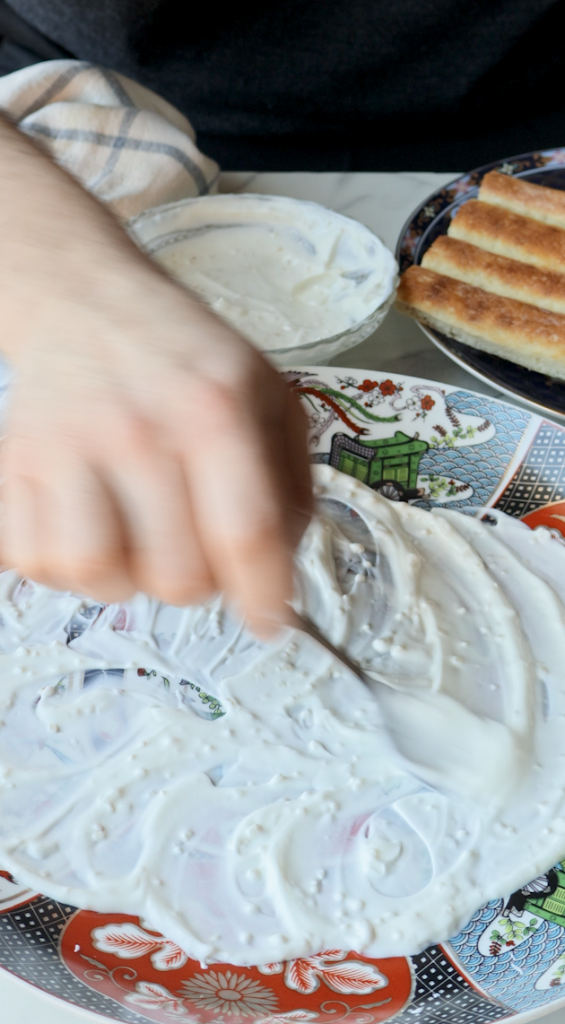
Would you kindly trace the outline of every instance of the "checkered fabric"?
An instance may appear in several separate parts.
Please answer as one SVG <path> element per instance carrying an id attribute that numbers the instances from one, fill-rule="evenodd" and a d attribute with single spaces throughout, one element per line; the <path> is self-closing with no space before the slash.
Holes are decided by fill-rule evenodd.
<path id="1" fill-rule="evenodd" d="M 73 174 L 88 189 L 109 205 L 120 218 L 127 219 L 152 206 L 209 193 L 216 190 L 218 165 L 198 150 L 192 125 L 178 110 L 154 93 L 131 80 L 110 70 L 73 60 L 53 60 L 39 63 L 0 78 L 0 108 L 18 123 L 21 130 L 43 143 L 58 163 Z"/>

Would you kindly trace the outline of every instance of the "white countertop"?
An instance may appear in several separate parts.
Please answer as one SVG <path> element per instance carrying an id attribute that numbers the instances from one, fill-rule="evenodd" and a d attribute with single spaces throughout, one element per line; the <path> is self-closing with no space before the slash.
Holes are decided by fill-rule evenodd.
<path id="1" fill-rule="evenodd" d="M 456 176 L 456 172 L 441 174 L 423 173 L 270 173 L 264 174 L 226 173 L 221 176 L 220 191 L 246 191 L 283 195 L 316 201 L 363 222 L 378 235 L 394 250 L 399 232 L 413 209 L 433 191 Z M 493 395 L 497 392 L 483 384 L 451 361 L 431 343 L 414 322 L 391 310 L 383 324 L 376 333 L 358 346 L 332 361 L 334 365 L 390 371 L 417 375 Z M 73 1009 L 53 998 L 48 998 L 0 970 L 0 1019 L 3 1024 L 77 1024 L 86 1020 L 102 1022 L 109 1019 Z M 565 1024 L 565 1009 L 546 1015 L 547 1024 Z"/>

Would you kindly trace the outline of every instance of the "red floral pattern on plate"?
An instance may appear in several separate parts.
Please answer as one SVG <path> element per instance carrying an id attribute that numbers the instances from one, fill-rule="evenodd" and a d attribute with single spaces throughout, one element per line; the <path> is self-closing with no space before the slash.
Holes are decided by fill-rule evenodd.
<path id="1" fill-rule="evenodd" d="M 550 529 L 558 532 L 565 537 L 565 501 L 561 500 L 541 507 L 533 511 L 522 517 L 522 521 L 533 529 L 539 526 L 544 526 Z"/>
<path id="2" fill-rule="evenodd" d="M 125 959 L 136 959 L 149 954 L 152 964 L 157 970 L 164 971 L 180 968 L 187 962 L 188 957 L 178 945 L 160 935 L 152 934 L 146 931 L 131 921 L 126 921 L 107 925 L 92 930 L 92 941 L 95 948 L 100 951 L 112 953 L 116 956 Z"/>
<path id="3" fill-rule="evenodd" d="M 190 1017 L 182 999 L 175 998 L 165 987 L 158 984 L 143 981 L 136 983 L 135 991 L 125 995 L 124 1001 L 139 1008 L 153 1010 L 157 1009 L 172 1017 L 182 1017 L 185 1022 L 198 1020 L 198 1018 Z"/>
<path id="4" fill-rule="evenodd" d="M 34 898 L 37 894 L 32 890 L 14 880 L 13 876 L 8 872 L 4 870 L 0 870 L 0 914 L 5 913 L 27 903 Z"/>
<path id="5" fill-rule="evenodd" d="M 258 968 L 261 973 L 269 975 L 284 973 L 286 987 L 304 994 L 310 994 L 316 992 L 322 980 L 331 990 L 343 994 L 370 994 L 386 986 L 389 982 L 372 962 L 349 960 L 345 951 L 339 950 L 327 950 L 315 956 L 289 961 L 285 964 L 281 962 L 269 964 Z"/>
<path id="6" fill-rule="evenodd" d="M 163 1024 L 176 1020 L 192 1024 L 250 1024 L 255 1021 L 265 1024 L 337 1024 L 353 1015 L 365 1024 L 377 1024 L 399 1013 L 411 999 L 412 977 L 410 962 L 405 957 L 375 961 L 356 953 L 328 950 L 312 957 L 255 968 L 243 968 L 225 964 L 212 964 L 207 967 L 189 958 L 177 945 L 130 916 L 79 911 L 69 921 L 61 937 L 61 955 L 68 969 L 84 984 L 133 1010 L 143 1018 Z"/>

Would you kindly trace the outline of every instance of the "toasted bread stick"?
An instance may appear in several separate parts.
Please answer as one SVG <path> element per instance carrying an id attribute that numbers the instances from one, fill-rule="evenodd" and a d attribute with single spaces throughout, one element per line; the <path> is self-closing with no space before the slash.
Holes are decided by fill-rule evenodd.
<path id="1" fill-rule="evenodd" d="M 397 305 L 401 310 L 463 343 L 496 355 L 543 374 L 565 379 L 565 317 L 510 298 L 499 296 L 419 266 L 412 266 L 403 274 L 397 295 Z"/>
<path id="2" fill-rule="evenodd" d="M 475 200 L 470 200 L 461 207 L 448 228 L 449 236 L 470 243 L 493 253 L 530 264 L 541 268 L 565 273 L 565 230 L 511 212 L 503 208 Z"/>
<path id="3" fill-rule="evenodd" d="M 456 279 L 493 293 L 511 298 L 565 315 L 565 274 L 540 269 L 516 260 L 497 255 L 455 238 L 444 235 L 439 236 L 423 257 L 422 264 L 425 268 Z"/>
<path id="4" fill-rule="evenodd" d="M 559 189 L 537 185 L 521 178 L 517 178 L 491 170 L 483 179 L 479 192 L 479 200 L 496 205 L 515 213 L 533 218 L 539 221 L 565 229 L 565 192 Z"/>

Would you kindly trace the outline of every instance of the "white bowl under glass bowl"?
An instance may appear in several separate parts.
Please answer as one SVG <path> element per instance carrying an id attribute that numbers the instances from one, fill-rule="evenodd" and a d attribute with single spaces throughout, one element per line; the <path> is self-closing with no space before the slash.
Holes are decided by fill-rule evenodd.
<path id="1" fill-rule="evenodd" d="M 314 203 L 287 198 L 246 193 L 218 195 L 184 200 L 148 210 L 129 221 L 128 231 L 144 251 L 195 293 L 280 366 L 295 363 L 323 363 L 368 337 L 381 323 L 394 298 L 397 282 L 397 265 L 393 255 L 366 226 Z"/>

